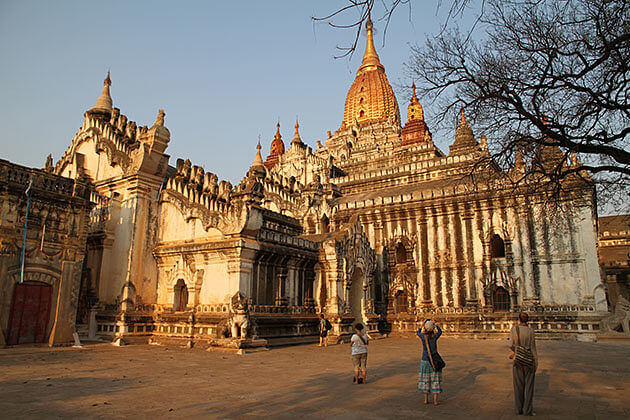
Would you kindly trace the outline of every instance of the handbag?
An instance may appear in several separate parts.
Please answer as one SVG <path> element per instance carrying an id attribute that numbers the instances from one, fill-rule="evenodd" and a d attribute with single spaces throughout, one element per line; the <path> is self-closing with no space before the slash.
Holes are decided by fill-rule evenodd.
<path id="1" fill-rule="evenodd" d="M 514 364 L 522 368 L 532 370 L 535 368 L 535 362 L 533 354 L 531 348 L 527 348 L 520 345 L 520 339 L 519 328 L 517 325 L 516 329 L 517 335 L 517 342 L 515 348 Z"/>
<path id="2" fill-rule="evenodd" d="M 428 351 L 426 352 L 428 353 L 431 365 L 434 371 L 437 372 L 441 371 L 446 365 L 446 364 L 442 358 L 437 351 L 433 352 L 432 351 L 430 346 L 428 337 L 426 337 L 426 343 Z"/>

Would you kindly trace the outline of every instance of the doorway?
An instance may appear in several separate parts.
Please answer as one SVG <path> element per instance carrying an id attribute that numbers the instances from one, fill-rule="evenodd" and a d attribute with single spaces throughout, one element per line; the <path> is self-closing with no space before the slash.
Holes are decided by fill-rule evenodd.
<path id="1" fill-rule="evenodd" d="M 50 314 L 52 294 L 52 288 L 49 284 L 36 282 L 29 282 L 27 283 L 17 283 L 14 289 L 9 320 L 7 344 L 11 345 L 33 343 L 42 343 L 46 341 L 46 333 Z"/>
<path id="2" fill-rule="evenodd" d="M 356 268 L 352 277 L 352 282 L 350 292 L 350 296 L 351 312 L 353 317 L 355 318 L 354 323 L 360 322 L 360 323 L 364 324 L 363 309 L 365 297 L 364 294 L 364 286 L 363 288 L 364 278 L 363 273 L 360 268 Z"/>

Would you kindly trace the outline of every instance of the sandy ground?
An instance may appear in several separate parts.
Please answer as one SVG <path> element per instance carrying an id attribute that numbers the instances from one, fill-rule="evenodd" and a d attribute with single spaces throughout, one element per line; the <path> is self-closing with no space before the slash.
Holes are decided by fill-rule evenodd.
<path id="1" fill-rule="evenodd" d="M 352 385 L 352 368 L 349 345 L 332 346 L 325 349 L 310 345 L 273 349 L 269 351 L 243 355 L 225 352 L 153 346 L 114 347 L 110 344 L 94 344 L 79 348 L 16 347 L 0 350 L 0 417 L 25 419 L 78 418 L 245 418 L 382 419 L 441 418 L 448 419 L 473 418 L 502 419 L 519 418 L 514 415 L 511 368 L 505 340 L 468 340 L 443 337 L 440 341 L 440 352 L 447 363 L 444 373 L 444 390 L 438 407 L 424 405 L 422 395 L 417 392 L 417 375 L 419 356 L 417 340 L 391 338 L 372 342 L 369 347 L 368 384 Z M 535 405 L 536 419 L 630 419 L 630 343 L 587 343 L 556 341 L 538 341 L 541 360 L 536 378 Z"/>

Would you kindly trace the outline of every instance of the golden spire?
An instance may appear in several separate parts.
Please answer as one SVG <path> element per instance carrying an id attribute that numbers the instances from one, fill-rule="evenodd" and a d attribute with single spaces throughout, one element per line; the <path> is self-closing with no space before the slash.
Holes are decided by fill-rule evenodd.
<path id="1" fill-rule="evenodd" d="M 264 165 L 261 153 L 261 149 L 260 136 L 258 141 L 257 148 L 257 152 L 254 160 L 252 166 L 256 167 L 259 166 L 264 166 Z"/>
<path id="2" fill-rule="evenodd" d="M 374 46 L 373 35 L 373 25 L 369 14 L 366 23 L 367 40 L 365 52 L 363 57 L 362 64 L 359 68 L 357 74 L 361 73 L 368 70 L 381 69 L 379 70 L 384 71 L 384 67 L 381 63 L 378 55 Z"/>
<path id="3" fill-rule="evenodd" d="M 279 140 L 281 139 L 281 135 L 279 131 L 280 125 L 279 121 L 277 124 L 277 131 L 274 137 L 274 139 Z"/>
<path id="4" fill-rule="evenodd" d="M 413 93 L 408 109 L 408 117 L 407 122 L 418 120 L 422 121 L 424 120 L 422 107 L 416 95 L 416 91 L 415 82 L 412 85 Z"/>
<path id="5" fill-rule="evenodd" d="M 350 127 L 358 122 L 359 124 L 376 122 L 400 125 L 400 111 L 392 88 L 387 79 L 384 68 L 381 63 L 374 47 L 373 34 L 373 26 L 369 15 L 366 21 L 367 37 L 367 43 L 362 63 L 358 70 L 354 81 L 348 92 L 344 109 L 344 119 L 342 123 L 342 128 Z"/>

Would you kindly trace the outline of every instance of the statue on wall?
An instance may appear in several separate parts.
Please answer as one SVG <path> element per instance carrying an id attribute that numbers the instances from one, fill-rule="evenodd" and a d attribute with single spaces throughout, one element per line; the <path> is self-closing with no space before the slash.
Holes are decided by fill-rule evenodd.
<path id="1" fill-rule="evenodd" d="M 184 160 L 182 159 L 178 159 L 176 165 L 176 176 L 175 178 L 179 181 L 183 183 L 188 183 L 191 175 L 191 163 L 189 159 Z"/>
<path id="2" fill-rule="evenodd" d="M 622 332 L 626 334 L 630 334 L 630 302 L 622 296 L 619 296 L 618 300 L 615 306 L 615 312 L 602 319 L 601 323 L 603 332 Z"/>
<path id="3" fill-rule="evenodd" d="M 218 190 L 218 197 L 226 202 L 230 200 L 230 196 L 233 188 L 231 183 L 227 181 L 223 180 L 219 183 Z"/>
<path id="4" fill-rule="evenodd" d="M 45 168 L 44 166 L 44 171 L 51 173 L 52 173 L 54 169 L 53 160 L 52 154 L 49 154 L 46 159 Z"/>
<path id="5" fill-rule="evenodd" d="M 238 338 L 243 339 L 247 338 L 247 331 L 249 324 L 249 311 L 247 299 L 244 294 L 240 292 L 236 292 L 231 300 L 229 322 L 232 338 Z"/>
<path id="6" fill-rule="evenodd" d="M 208 172 L 204 175 L 203 187 L 203 193 L 210 194 L 216 196 L 218 191 L 218 177 L 214 173 Z"/>

